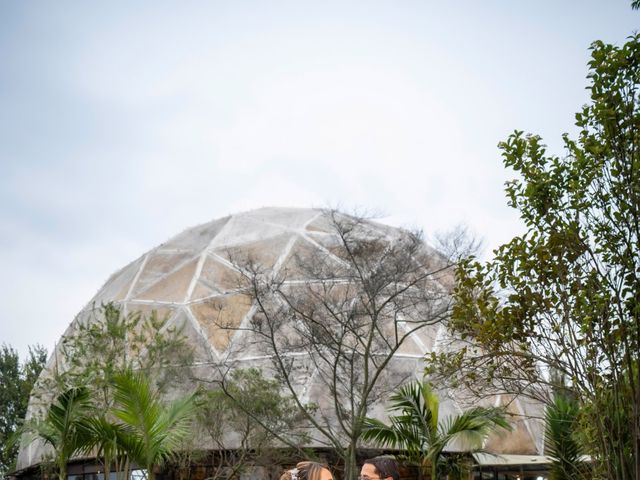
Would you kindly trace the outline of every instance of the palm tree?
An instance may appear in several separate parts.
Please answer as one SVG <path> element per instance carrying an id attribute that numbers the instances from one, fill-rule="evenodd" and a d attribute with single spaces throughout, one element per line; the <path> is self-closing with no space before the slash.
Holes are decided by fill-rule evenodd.
<path id="1" fill-rule="evenodd" d="M 428 382 L 412 382 L 402 387 L 391 397 L 390 411 L 401 413 L 397 415 L 390 415 L 388 425 L 376 419 L 367 418 L 363 435 L 363 439 L 372 441 L 380 445 L 406 451 L 405 458 L 420 465 L 422 471 L 430 464 L 432 480 L 438 479 L 439 466 L 444 448 L 456 439 L 469 446 L 468 451 L 475 451 L 479 449 L 486 438 L 496 428 L 510 429 L 510 425 L 506 420 L 502 409 L 477 407 L 455 416 L 439 420 L 439 400 Z"/>
<path id="2" fill-rule="evenodd" d="M 59 480 L 66 480 L 67 464 L 70 458 L 77 452 L 83 449 L 89 440 L 87 420 L 92 411 L 89 390 L 85 387 L 74 387 L 67 389 L 60 394 L 48 408 L 43 418 L 34 420 L 25 424 L 23 431 L 28 434 L 33 434 L 52 447 L 55 462 L 57 467 Z"/>
<path id="3" fill-rule="evenodd" d="M 129 370 L 113 376 L 114 396 L 114 406 L 112 413 L 123 424 L 120 439 L 123 447 L 128 453 L 131 459 L 146 469 L 148 480 L 155 480 L 155 467 L 162 464 L 174 454 L 189 431 L 195 411 L 195 393 L 168 404 L 163 403 L 159 394 L 153 390 L 144 374 Z"/>
<path id="4" fill-rule="evenodd" d="M 119 423 L 110 420 L 107 415 L 102 414 L 91 417 L 87 419 L 87 428 L 89 436 L 88 440 L 83 448 L 83 452 L 88 454 L 95 453 L 97 460 L 102 459 L 104 475 L 105 480 L 109 480 L 112 466 L 121 479 L 129 479 L 129 457 L 128 453 L 125 449 L 125 443 L 126 427 Z"/>
<path id="5" fill-rule="evenodd" d="M 576 432 L 578 428 L 578 421 L 579 407 L 576 401 L 566 396 L 558 395 L 547 408 L 545 416 L 545 438 L 546 452 L 552 459 L 550 478 L 554 480 L 559 480 L 585 478 L 585 464 L 581 462 L 583 448 L 576 438 Z"/>

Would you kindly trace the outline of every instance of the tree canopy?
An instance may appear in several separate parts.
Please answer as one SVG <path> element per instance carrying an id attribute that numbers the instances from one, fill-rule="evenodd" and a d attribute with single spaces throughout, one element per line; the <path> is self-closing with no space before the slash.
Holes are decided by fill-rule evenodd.
<path id="1" fill-rule="evenodd" d="M 10 440 L 17 430 L 26 412 L 31 391 L 35 382 L 47 359 L 47 353 L 45 349 L 38 345 L 30 347 L 27 359 L 21 362 L 17 351 L 4 343 L 0 351 L 0 479 L 13 468 L 18 451 L 17 443 Z"/>
<path id="2" fill-rule="evenodd" d="M 430 357 L 432 369 L 479 391 L 493 388 L 512 393 L 525 393 L 550 401 L 549 388 L 539 387 L 552 371 L 561 375 L 583 407 L 582 424 L 600 475 L 609 478 L 640 478 L 640 200 L 640 36 L 635 35 L 620 47 L 597 41 L 592 44 L 588 78 L 591 101 L 576 114 L 577 138 L 564 134 L 565 156 L 550 155 L 540 137 L 517 131 L 500 144 L 505 166 L 515 171 L 517 177 L 505 185 L 509 205 L 518 210 L 527 230 L 496 250 L 494 259 L 483 264 L 471 257 L 460 264 L 451 328 L 464 340 L 454 352 Z"/>

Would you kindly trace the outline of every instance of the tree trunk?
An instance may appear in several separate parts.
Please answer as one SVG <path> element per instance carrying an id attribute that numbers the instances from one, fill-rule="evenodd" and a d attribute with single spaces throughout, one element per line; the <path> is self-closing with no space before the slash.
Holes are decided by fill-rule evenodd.
<path id="1" fill-rule="evenodd" d="M 359 472 L 356 472 L 357 463 L 356 454 L 356 443 L 355 439 L 351 439 L 344 460 L 344 480 L 356 480 Z"/>
<path id="2" fill-rule="evenodd" d="M 66 480 L 67 475 L 66 473 L 66 469 L 67 465 L 66 460 L 59 460 L 58 463 L 58 476 L 59 480 Z"/>

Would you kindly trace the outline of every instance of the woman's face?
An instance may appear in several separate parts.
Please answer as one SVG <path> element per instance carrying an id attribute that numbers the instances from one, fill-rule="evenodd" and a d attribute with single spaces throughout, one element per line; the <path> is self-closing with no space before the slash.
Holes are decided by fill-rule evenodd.
<path id="1" fill-rule="evenodd" d="M 328 469 L 324 468 L 321 471 L 320 476 L 320 480 L 333 480 L 333 477 L 331 473 Z"/>

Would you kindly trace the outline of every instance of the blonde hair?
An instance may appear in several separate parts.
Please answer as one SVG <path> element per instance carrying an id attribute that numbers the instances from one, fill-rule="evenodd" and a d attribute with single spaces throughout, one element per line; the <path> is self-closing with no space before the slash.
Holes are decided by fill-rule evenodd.
<path id="1" fill-rule="evenodd" d="M 281 475 L 279 480 L 321 480 L 321 473 L 323 469 L 329 469 L 326 465 L 311 461 L 301 461 L 294 468 L 286 471 Z"/>

